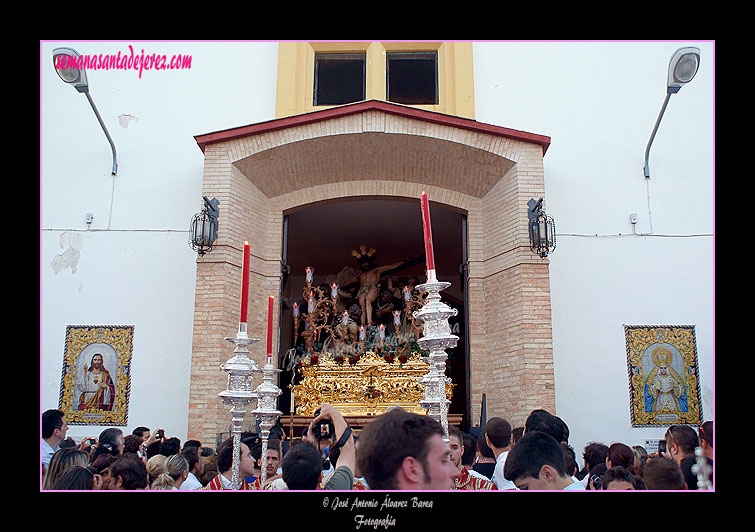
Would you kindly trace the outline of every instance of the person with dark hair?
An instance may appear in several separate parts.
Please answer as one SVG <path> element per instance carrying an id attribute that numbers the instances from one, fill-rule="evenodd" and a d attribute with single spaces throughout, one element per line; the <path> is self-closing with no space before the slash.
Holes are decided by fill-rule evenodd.
<path id="1" fill-rule="evenodd" d="M 494 483 L 480 474 L 475 472 L 473 475 L 462 461 L 465 453 L 464 442 L 464 437 L 459 428 L 450 424 L 448 431 L 451 460 L 459 470 L 460 474 L 455 479 L 455 490 L 488 490 L 497 489 Z M 474 457 L 473 453 L 467 453 Z M 470 448 L 474 451 L 474 447 Z"/>
<path id="2" fill-rule="evenodd" d="M 713 421 L 707 421 L 702 424 L 698 430 L 700 445 L 703 449 L 704 456 L 712 461 L 714 457 L 713 454 Z"/>
<path id="3" fill-rule="evenodd" d="M 473 468 L 474 471 L 483 475 L 491 480 L 495 470 L 496 458 L 494 453 L 487 444 L 485 432 L 484 431 L 479 434 L 477 441 L 477 462 Z"/>
<path id="4" fill-rule="evenodd" d="M 524 435 L 513 449 L 509 452 L 504 469 L 504 476 L 509 479 L 521 490 L 584 490 L 584 486 L 579 482 L 573 482 L 566 470 L 563 451 L 561 443 L 546 433 L 539 431 L 531 431 L 526 429 Z"/>
<path id="5" fill-rule="evenodd" d="M 137 455 L 141 458 L 141 456 L 139 453 L 142 443 L 141 438 L 135 435 L 131 434 L 124 437 L 124 446 L 123 453 L 125 454 L 129 453 Z"/>
<path id="6" fill-rule="evenodd" d="M 201 441 L 194 439 L 190 439 L 185 441 L 181 450 L 183 451 L 191 447 L 198 449 L 202 447 Z"/>
<path id="7" fill-rule="evenodd" d="M 204 467 L 203 468 L 203 463 L 199 455 L 199 448 L 194 446 L 187 446 L 185 444 L 181 454 L 186 459 L 188 466 L 188 474 L 185 480 L 179 487 L 180 490 L 194 490 L 202 488 L 203 485 L 199 479 L 202 475 Z"/>
<path id="8" fill-rule="evenodd" d="M 609 446 L 608 452 L 606 458 L 606 465 L 607 469 L 611 469 L 613 467 L 620 466 L 628 470 L 632 474 L 636 476 L 637 472 L 634 466 L 635 457 L 634 453 L 630 447 L 620 442 L 615 442 Z"/>
<path id="9" fill-rule="evenodd" d="M 582 475 L 582 482 L 587 488 L 592 469 L 599 465 L 605 466 L 608 453 L 608 446 L 599 442 L 590 442 L 584 447 L 582 456 L 584 465 L 580 475 Z"/>
<path id="10" fill-rule="evenodd" d="M 159 454 L 166 456 L 172 456 L 180 453 L 181 447 L 181 443 L 179 438 L 175 437 L 170 437 L 162 440 L 159 449 Z"/>
<path id="11" fill-rule="evenodd" d="M 579 480 L 576 476 L 578 472 L 578 466 L 576 460 L 576 454 L 574 450 L 571 446 L 566 443 L 562 442 L 562 448 L 564 455 L 565 465 L 567 473 L 571 477 L 574 482 L 578 482 Z"/>
<path id="12" fill-rule="evenodd" d="M 360 436 L 359 465 L 371 490 L 449 490 L 453 488 L 455 478 L 460 475 L 458 470 L 450 459 L 450 451 L 448 443 L 444 441 L 444 431 L 440 423 L 428 416 L 408 412 L 400 408 L 394 408 L 377 417 L 364 428 Z"/>
<path id="13" fill-rule="evenodd" d="M 463 452 L 461 458 L 461 464 L 468 469 L 472 471 L 475 461 L 477 447 L 475 438 L 470 434 L 466 433 L 462 433 Z"/>
<path id="14" fill-rule="evenodd" d="M 205 485 L 202 490 L 224 490 L 233 489 L 232 483 L 233 477 L 233 436 L 223 442 L 218 449 L 217 456 L 217 466 L 218 474 Z M 240 490 L 251 490 L 250 486 L 245 477 L 250 476 L 254 470 L 254 460 L 252 456 L 251 451 L 247 444 L 242 441 L 239 444 L 239 474 Z"/>
<path id="15" fill-rule="evenodd" d="M 281 461 L 281 442 L 277 439 L 268 439 L 267 458 L 266 465 L 265 486 L 278 477 L 278 471 Z M 253 455 L 256 461 L 256 469 L 260 471 L 259 475 L 251 484 L 251 489 L 256 490 L 264 489 L 262 482 L 262 475 L 261 471 L 262 465 L 262 444 L 259 442 L 259 448 L 253 451 Z"/>
<path id="16" fill-rule="evenodd" d="M 665 436 L 667 447 L 667 456 L 671 458 L 678 463 L 684 475 L 686 487 L 690 490 L 697 490 L 697 475 L 692 471 L 692 467 L 696 462 L 695 448 L 699 446 L 699 441 L 697 432 L 691 427 L 687 425 L 674 425 L 667 429 Z"/>
<path id="17" fill-rule="evenodd" d="M 601 485 L 601 490 L 635 490 L 640 489 L 638 486 L 638 479 L 632 473 L 622 466 L 614 466 L 609 468 L 608 468 L 602 478 Z"/>
<path id="18" fill-rule="evenodd" d="M 109 472 L 109 468 L 116 459 L 116 457 L 110 454 L 102 454 L 93 461 L 92 461 L 88 467 L 96 474 L 100 475 L 102 481 L 101 490 L 109 490 L 110 479 Z"/>
<path id="19" fill-rule="evenodd" d="M 607 470 L 605 462 L 592 466 L 589 473 L 582 482 L 586 490 L 600 490 L 602 486 L 602 479 Z"/>
<path id="20" fill-rule="evenodd" d="M 511 449 L 511 426 L 508 421 L 500 417 L 494 417 L 487 421 L 485 432 L 486 442 L 488 446 L 493 452 L 496 458 L 496 463 L 493 475 L 491 479 L 496 485 L 498 490 L 511 490 L 516 488 L 513 482 L 504 475 L 505 462 Z"/>
<path id="21" fill-rule="evenodd" d="M 146 466 L 142 460 L 131 454 L 119 455 L 109 467 L 110 484 L 108 490 L 143 490 L 148 488 L 148 479 Z"/>
<path id="22" fill-rule="evenodd" d="M 150 437 L 150 428 L 143 426 L 139 426 L 132 431 L 132 435 L 139 437 L 143 443 L 147 441 Z"/>
<path id="23" fill-rule="evenodd" d="M 519 426 L 512 429 L 512 444 L 511 442 L 512 448 L 516 443 L 522 436 L 524 432 L 524 428 L 523 426 Z"/>
<path id="24" fill-rule="evenodd" d="M 564 434 L 564 422 L 554 415 L 543 409 L 535 409 L 530 414 L 525 422 L 525 434 L 530 431 L 539 431 L 544 432 L 552 436 L 558 443 L 565 441 Z"/>
<path id="25" fill-rule="evenodd" d="M 355 442 L 350 428 L 340 412 L 330 404 L 322 404 L 316 410 L 316 414 L 307 429 L 306 435 L 299 444 L 291 446 L 285 454 L 281 463 L 283 481 L 289 490 L 315 490 L 323 481 L 323 461 L 318 440 L 314 428 L 322 422 L 329 421 L 333 424 L 333 444 L 330 451 L 337 451 L 337 465 L 321 488 L 325 490 L 353 490 L 356 467 L 356 455 Z"/>
<path id="26" fill-rule="evenodd" d="M 647 490 L 685 490 L 685 481 L 683 473 L 678 463 L 669 457 L 663 456 L 650 456 L 645 466 L 643 472 L 643 480 Z"/>
<path id="27" fill-rule="evenodd" d="M 560 441 L 562 443 L 564 443 L 568 445 L 568 441 L 570 433 L 569 427 L 568 426 L 560 417 L 556 416 L 553 417 L 555 417 L 557 422 L 561 425 L 562 429 L 562 437 Z"/>
<path id="28" fill-rule="evenodd" d="M 51 409 L 43 412 L 41 419 L 41 463 L 46 468 L 49 464 L 52 457 L 55 452 L 60 449 L 59 445 L 66 437 L 68 426 L 64 411 L 55 409 Z"/>
<path id="29" fill-rule="evenodd" d="M 99 490 L 103 489 L 102 484 L 102 479 L 100 475 L 95 473 L 90 467 L 76 465 L 63 472 L 56 482 L 52 489 L 55 490 Z"/>
<path id="30" fill-rule="evenodd" d="M 313 446 L 306 442 L 302 441 L 290 447 L 282 461 L 283 479 L 288 490 L 315 490 L 322 476 L 322 460 L 320 452 Z"/>

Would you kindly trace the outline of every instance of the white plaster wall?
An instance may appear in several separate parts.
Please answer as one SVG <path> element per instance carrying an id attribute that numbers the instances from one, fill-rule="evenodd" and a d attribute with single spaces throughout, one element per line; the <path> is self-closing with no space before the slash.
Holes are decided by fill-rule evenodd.
<path id="1" fill-rule="evenodd" d="M 137 426 L 164 427 L 169 435 L 186 439 L 195 282 L 196 254 L 188 246 L 188 225 L 193 214 L 202 208 L 203 155 L 192 136 L 230 127 L 268 120 L 274 117 L 277 44 L 271 43 L 134 42 L 42 42 L 40 48 L 40 411 L 58 406 L 66 325 L 135 325 L 130 402 L 127 434 Z M 191 69 L 168 71 L 139 71 L 89 70 L 90 92 L 118 150 L 118 176 L 111 177 L 111 148 L 85 96 L 62 82 L 53 70 L 51 51 L 58 46 L 71 46 L 81 54 L 130 53 L 129 44 L 136 54 L 191 54 Z M 75 438 L 98 434 L 105 427 L 71 426 L 68 433 Z M 85 222 L 86 212 L 94 216 L 90 227 Z"/>
<path id="2" fill-rule="evenodd" d="M 556 219 L 557 248 L 550 258 L 553 335 L 557 414 L 567 422 L 580 466 L 582 449 L 589 442 L 644 444 L 645 440 L 662 438 L 666 429 L 631 428 L 624 325 L 695 325 L 705 420 L 713 419 L 714 323 L 713 237 L 714 223 L 714 42 L 547 42 L 475 43 L 476 120 L 548 136 L 553 140 L 544 158 L 547 212 Z M 647 183 L 643 174 L 645 149 L 664 100 L 669 58 L 678 47 L 693 45 L 702 49 L 701 66 L 694 80 L 672 96 L 650 151 L 651 178 Z M 638 222 L 634 230 L 629 220 L 630 213 L 637 213 Z"/>

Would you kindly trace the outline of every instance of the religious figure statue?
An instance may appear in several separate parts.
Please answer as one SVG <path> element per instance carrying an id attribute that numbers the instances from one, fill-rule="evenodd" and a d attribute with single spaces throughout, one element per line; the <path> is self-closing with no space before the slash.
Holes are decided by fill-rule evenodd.
<path id="1" fill-rule="evenodd" d="M 651 355 L 654 366 L 645 380 L 645 394 L 646 412 L 658 412 L 662 410 L 678 411 L 687 412 L 686 389 L 684 380 L 671 366 L 673 354 L 667 347 L 661 346 L 654 348 Z"/>
<path id="2" fill-rule="evenodd" d="M 347 284 L 358 281 L 360 286 L 357 297 L 362 313 L 361 320 L 361 324 L 366 327 L 373 326 L 372 305 L 378 297 L 378 285 L 381 277 L 384 272 L 394 269 L 404 264 L 404 262 L 400 262 L 384 266 L 379 266 L 375 265 L 375 249 L 371 248 L 367 251 L 366 246 L 361 245 L 359 249 L 352 251 L 352 255 L 356 257 L 361 270 L 359 274 L 350 280 Z"/>
<path id="3" fill-rule="evenodd" d="M 96 353 L 92 356 L 90 368 L 85 363 L 83 374 L 77 376 L 77 390 L 80 392 L 78 410 L 85 410 L 91 408 L 108 411 L 112 410 L 115 396 L 115 386 L 109 372 L 105 367 L 102 354 Z"/>

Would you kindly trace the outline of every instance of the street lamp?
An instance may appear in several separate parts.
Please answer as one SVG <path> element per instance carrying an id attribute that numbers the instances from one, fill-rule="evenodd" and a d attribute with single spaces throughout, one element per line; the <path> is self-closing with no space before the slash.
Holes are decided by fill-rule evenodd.
<path id="1" fill-rule="evenodd" d="M 553 218 L 545 213 L 542 206 L 543 198 L 535 201 L 534 198 L 529 200 L 528 204 L 529 234 L 531 251 L 542 258 L 546 258 L 549 252 L 554 251 L 556 246 L 556 239 L 555 224 Z"/>
<path id="2" fill-rule="evenodd" d="M 662 117 L 668 104 L 671 95 L 676 93 L 680 90 L 682 86 L 690 82 L 696 74 L 699 67 L 701 49 L 694 47 L 682 47 L 675 51 L 671 58 L 669 63 L 667 83 L 667 93 L 665 99 L 646 148 L 645 155 L 644 175 L 647 180 L 650 176 L 649 162 L 649 154 L 650 148 L 655 136 Z"/>
<path id="3" fill-rule="evenodd" d="M 213 249 L 218 233 L 219 202 L 215 197 L 211 200 L 203 195 L 204 207 L 200 212 L 195 214 L 191 220 L 189 232 L 189 246 L 201 256 L 202 256 Z"/>
<path id="4" fill-rule="evenodd" d="M 114 143 L 100 115 L 90 94 L 86 75 L 86 71 L 83 66 L 83 62 L 78 52 L 71 48 L 61 47 L 53 50 L 52 54 L 54 67 L 59 77 L 66 83 L 73 85 L 78 92 L 85 94 L 111 146 L 113 159 L 111 173 L 114 177 L 117 173 L 117 155 Z"/>

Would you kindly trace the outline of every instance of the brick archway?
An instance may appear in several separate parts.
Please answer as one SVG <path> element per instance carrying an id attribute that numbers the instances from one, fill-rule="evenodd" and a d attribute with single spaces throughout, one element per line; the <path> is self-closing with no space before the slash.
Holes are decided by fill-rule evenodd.
<path id="1" fill-rule="evenodd" d="M 219 199 L 221 208 L 218 248 L 198 259 L 188 435 L 209 442 L 229 427 L 230 416 L 216 394 L 226 388 L 225 375 L 219 368 L 231 355 L 232 347 L 224 338 L 236 332 L 241 285 L 241 243 L 249 239 L 252 254 L 249 323 L 250 334 L 262 337 L 266 328 L 265 303 L 267 295 L 280 294 L 283 216 L 287 211 L 334 198 L 393 197 L 419 198 L 423 189 L 433 201 L 466 213 L 469 284 L 470 374 L 472 425 L 479 419 L 481 396 L 487 394 L 487 416 L 501 416 L 520 424 L 532 408 L 555 409 L 548 263 L 529 252 L 527 228 L 527 200 L 544 196 L 543 157 L 549 138 L 382 102 L 361 103 L 195 137 L 206 158 L 202 194 Z M 252 345 L 252 356 L 260 362 L 264 356 L 264 344 Z"/>

